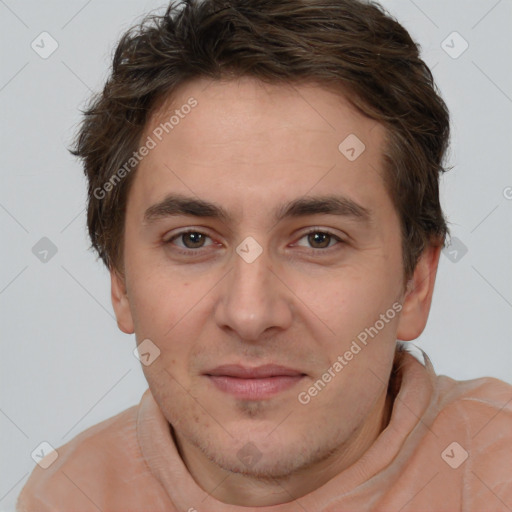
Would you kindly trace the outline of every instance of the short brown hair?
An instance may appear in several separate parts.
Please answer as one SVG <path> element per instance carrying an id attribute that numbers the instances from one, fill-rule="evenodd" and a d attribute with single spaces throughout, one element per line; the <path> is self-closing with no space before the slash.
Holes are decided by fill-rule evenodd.
<path id="1" fill-rule="evenodd" d="M 138 148 L 148 117 L 159 100 L 168 97 L 180 86 L 200 77 L 216 79 L 250 76 L 269 83 L 315 83 L 345 95 L 358 110 L 386 127 L 385 183 L 401 222 L 404 275 L 410 277 L 423 250 L 429 244 L 442 245 L 448 231 L 439 200 L 439 179 L 449 135 L 449 115 L 445 104 L 437 92 L 429 69 L 420 57 L 418 47 L 404 28 L 376 4 L 354 0 L 184 0 L 170 5 L 163 16 L 150 15 L 123 36 L 116 49 L 111 73 L 102 92 L 92 99 L 78 133 L 73 153 L 82 158 L 89 185 L 87 223 L 92 244 L 108 268 L 123 272 L 122 251 L 126 203 L 135 170 L 106 191 L 101 187 L 113 177 Z"/>

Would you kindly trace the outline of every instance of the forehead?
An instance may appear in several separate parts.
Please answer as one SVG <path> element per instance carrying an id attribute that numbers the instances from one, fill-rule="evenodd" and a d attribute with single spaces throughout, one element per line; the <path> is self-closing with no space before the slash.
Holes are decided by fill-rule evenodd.
<path id="1" fill-rule="evenodd" d="M 362 202 L 371 191 L 385 193 L 382 177 L 383 127 L 360 113 L 342 96 L 316 85 L 266 84 L 250 77 L 227 81 L 197 80 L 186 84 L 158 105 L 148 120 L 141 141 L 153 139 L 154 147 L 139 165 L 134 185 L 136 195 L 145 203 L 156 202 L 169 192 L 181 192 L 196 195 L 240 207 L 255 196 L 267 203 L 286 200 L 312 192 L 326 194 L 340 188 Z"/>

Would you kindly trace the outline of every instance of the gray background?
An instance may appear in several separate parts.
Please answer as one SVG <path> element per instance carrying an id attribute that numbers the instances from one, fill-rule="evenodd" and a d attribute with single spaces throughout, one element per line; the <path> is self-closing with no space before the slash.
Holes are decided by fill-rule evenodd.
<path id="1" fill-rule="evenodd" d="M 80 166 L 67 152 L 85 100 L 103 85 L 116 39 L 141 15 L 164 4 L 156 1 L 70 1 L 0 0 L 1 60 L 0 82 L 1 138 L 0 226 L 2 231 L 0 278 L 0 305 L 2 344 L 0 395 L 0 510 L 13 510 L 15 499 L 35 464 L 29 454 L 44 440 L 58 448 L 84 429 L 138 402 L 146 384 L 137 359 L 132 354 L 136 340 L 118 331 L 111 306 L 108 274 L 88 248 L 85 226 L 85 183 Z M 511 310 L 512 306 L 512 176 L 511 172 L 512 68 L 510 64 L 512 1 L 435 1 L 384 1 L 384 5 L 407 27 L 420 44 L 453 116 L 453 135 L 449 163 L 453 168 L 442 180 L 442 200 L 456 242 L 442 255 L 429 325 L 417 343 L 429 354 L 437 371 L 461 380 L 487 375 L 512 382 Z M 44 60 L 30 46 L 45 30 L 59 43 L 56 51 Z M 44 236 L 51 240 L 58 251 L 41 262 L 33 248 Z M 45 50 L 51 48 L 49 39 L 45 39 Z"/>

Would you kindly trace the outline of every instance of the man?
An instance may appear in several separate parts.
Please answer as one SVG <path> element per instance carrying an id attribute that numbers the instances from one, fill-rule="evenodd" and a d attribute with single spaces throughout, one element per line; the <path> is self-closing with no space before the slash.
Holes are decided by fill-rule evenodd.
<path id="1" fill-rule="evenodd" d="M 110 271 L 113 305 L 120 330 L 135 335 L 149 387 L 139 404 L 89 429 L 58 449 L 58 458 L 46 469 L 36 468 L 19 497 L 19 511 L 219 511 L 464 510 L 510 510 L 512 506 L 512 386 L 490 378 L 461 382 L 436 376 L 427 356 L 415 358 L 404 348 L 424 330 L 429 312 L 439 256 L 447 231 L 439 200 L 438 181 L 448 137 L 448 113 L 408 32 L 376 6 L 354 0 L 206 1 L 171 5 L 164 16 L 153 17 L 124 36 L 117 47 L 111 75 L 101 95 L 93 100 L 79 133 L 74 153 L 82 158 L 89 183 L 88 228 L 94 246 Z"/>

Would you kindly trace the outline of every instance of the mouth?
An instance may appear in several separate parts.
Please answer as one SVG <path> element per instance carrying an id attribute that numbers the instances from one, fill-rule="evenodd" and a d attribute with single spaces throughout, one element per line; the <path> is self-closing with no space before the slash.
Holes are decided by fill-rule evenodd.
<path id="1" fill-rule="evenodd" d="M 216 388 L 223 392 L 230 394 L 240 399 L 251 400 L 262 400 L 273 396 L 279 393 L 287 390 L 299 383 L 306 375 L 300 371 L 276 365 L 265 365 L 257 367 L 247 367 L 240 365 L 224 365 L 215 368 L 204 373 L 204 374 Z"/>

